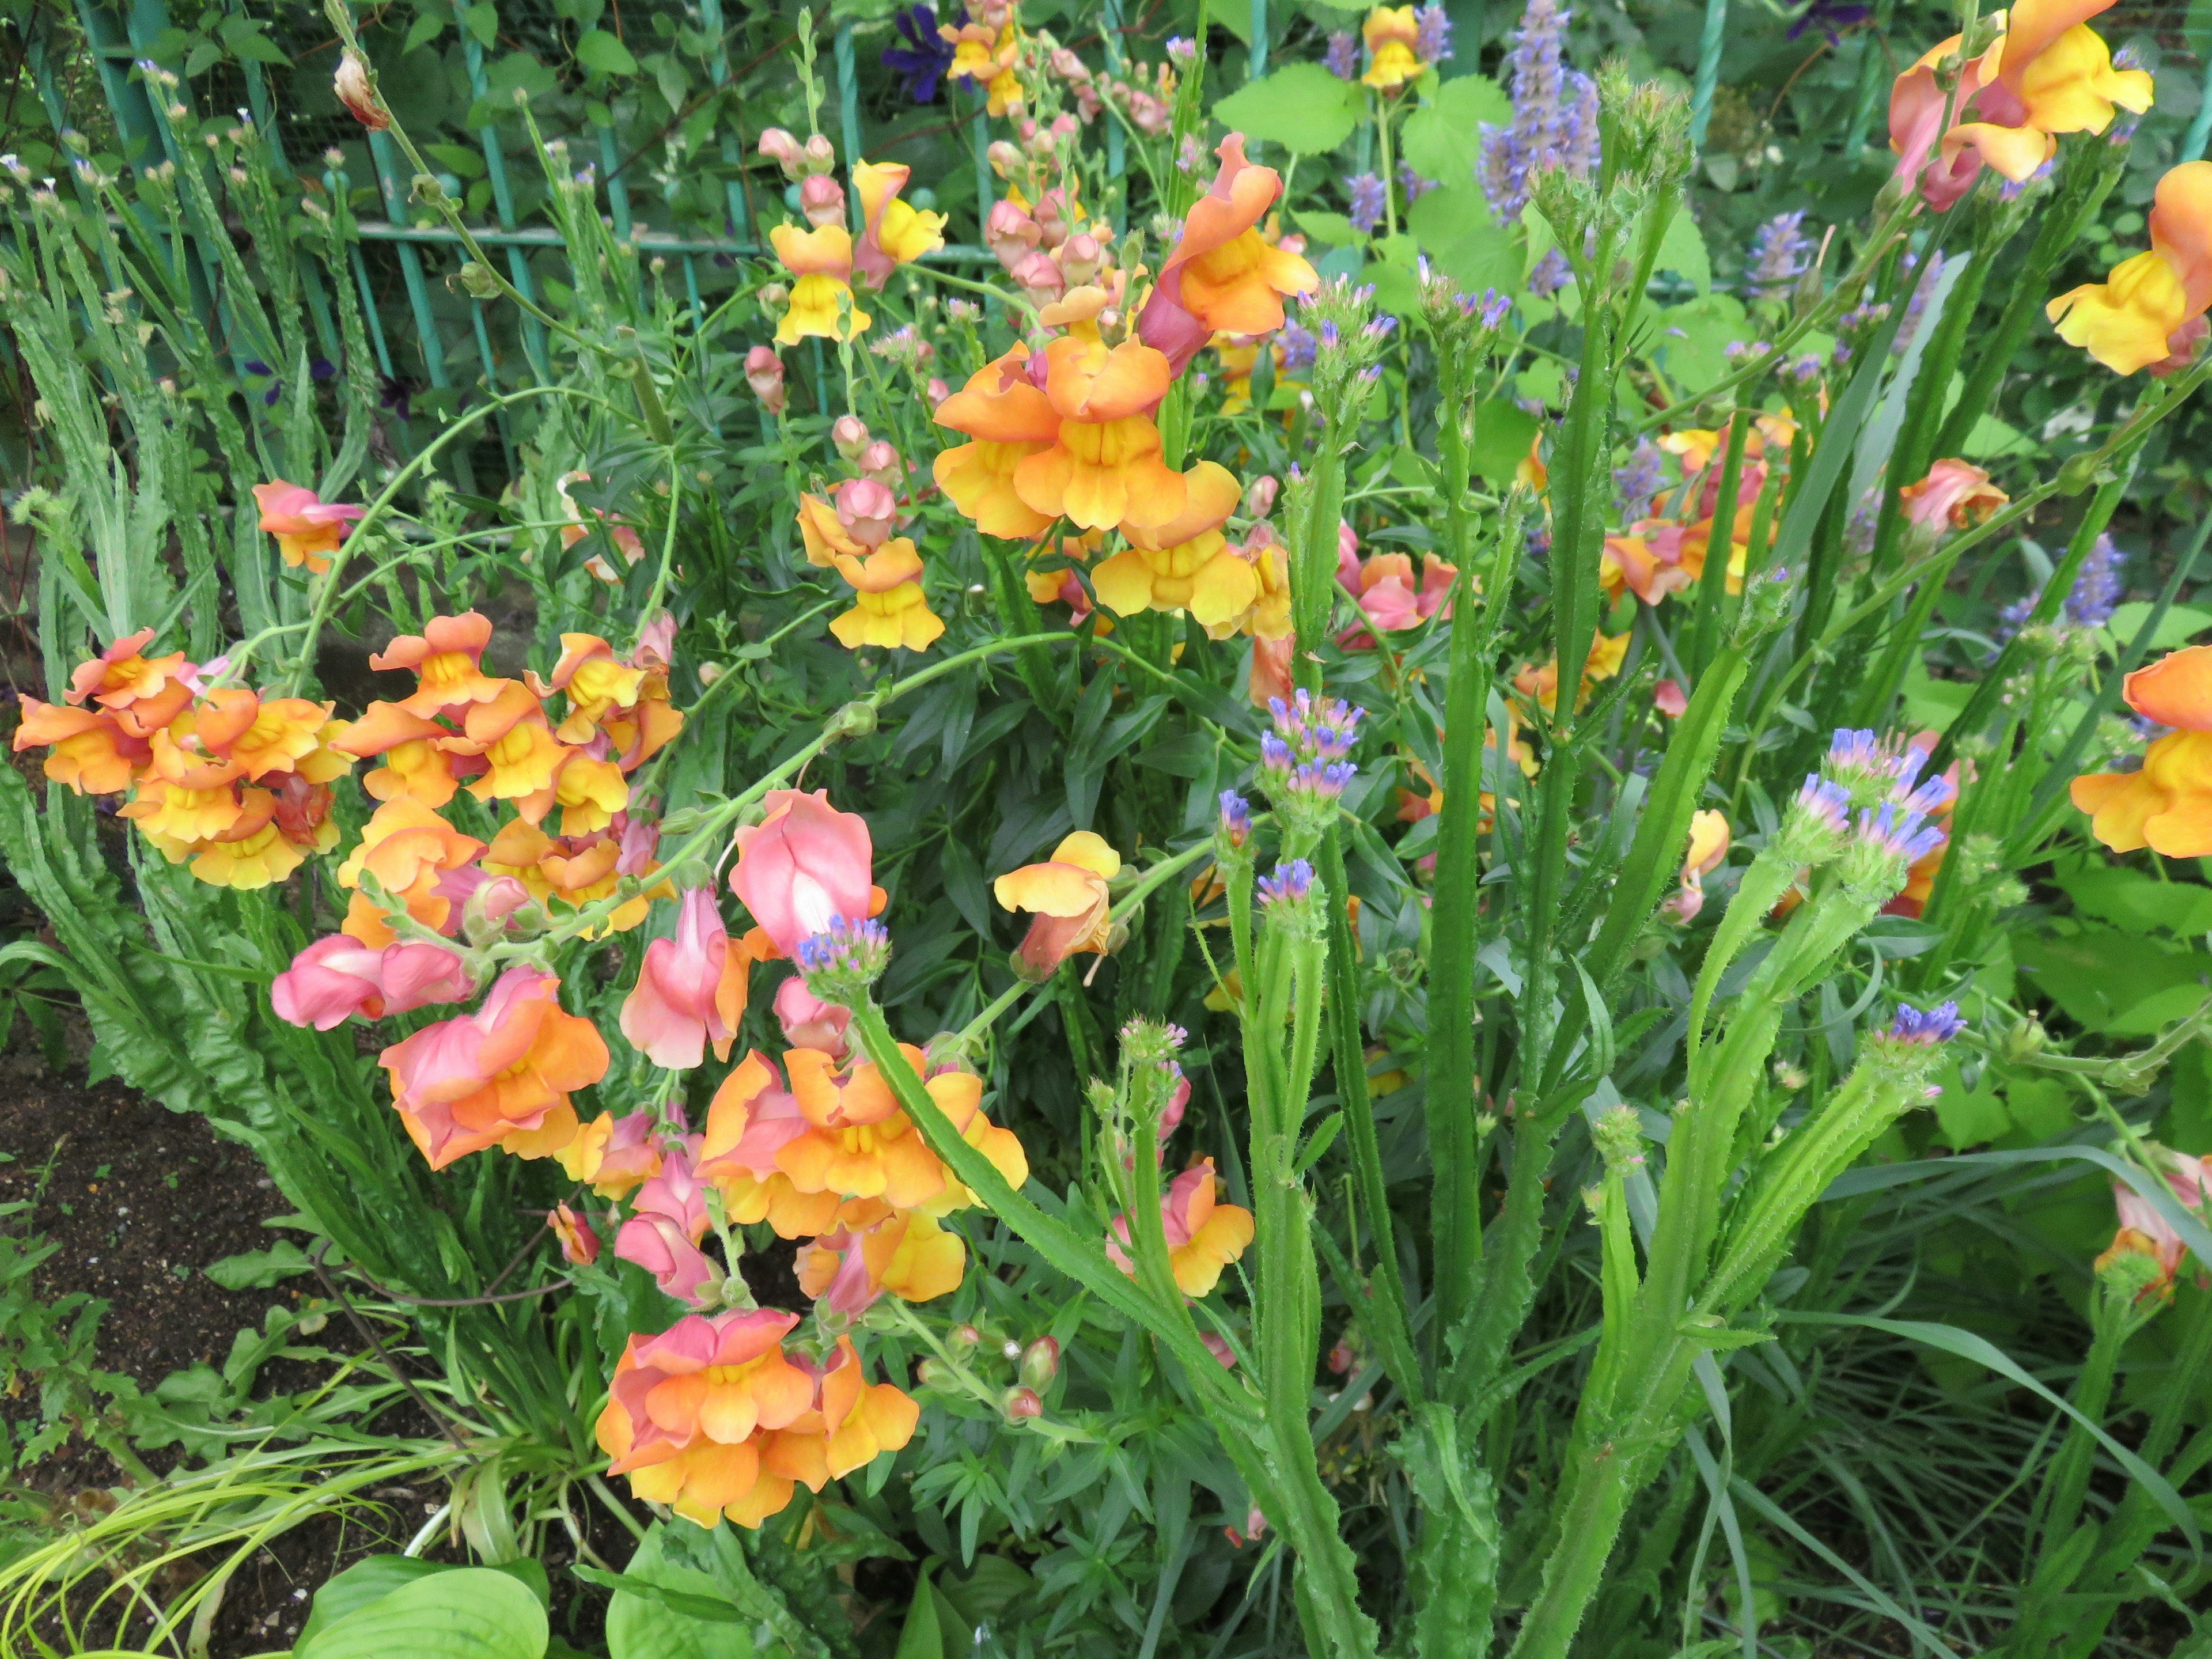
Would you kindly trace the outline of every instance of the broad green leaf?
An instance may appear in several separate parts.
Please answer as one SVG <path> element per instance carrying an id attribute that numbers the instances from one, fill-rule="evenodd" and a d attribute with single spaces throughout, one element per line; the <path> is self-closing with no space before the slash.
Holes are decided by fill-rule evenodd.
<path id="1" fill-rule="evenodd" d="M 2039 991 L 2088 1031 L 2113 1036 L 2147 1036 L 2166 1022 L 2191 1012 L 2203 1001 L 2203 976 L 2212 975 L 2212 954 L 2173 946 L 2141 935 L 2098 927 L 2068 934 L 2022 935 L 2014 941 L 2015 957 L 2026 988 Z"/>
<path id="2" fill-rule="evenodd" d="M 457 1568 L 418 1577 L 328 1625 L 313 1640 L 295 1649 L 296 1659 L 388 1659 L 401 1654 L 410 1659 L 542 1659 L 550 1636 L 546 1610 L 530 1589 L 509 1574 L 483 1568 Z"/>
<path id="3" fill-rule="evenodd" d="M 1655 271 L 1674 271 L 1703 295 L 1710 293 L 1711 276 L 1710 258 L 1700 232 L 1686 208 L 1675 211 L 1662 240 L 1655 262 Z"/>
<path id="4" fill-rule="evenodd" d="M 2212 887 L 2162 879 L 2132 867 L 2091 865 L 2056 876 L 2056 884 L 2073 899 L 2077 911 L 2134 933 L 2166 933 L 2188 937 L 2212 930 Z"/>
<path id="5" fill-rule="evenodd" d="M 2038 447 L 2015 428 L 1993 415 L 1984 414 L 1979 416 L 1961 445 L 1961 453 L 1968 459 L 1978 460 L 2006 456 L 2033 454 Z"/>
<path id="6" fill-rule="evenodd" d="M 1439 83 L 1433 98 L 1406 118 L 1401 142 L 1402 157 L 1418 174 L 1449 188 L 1472 184 L 1479 156 L 1482 124 L 1504 125 L 1512 119 L 1513 107 L 1510 96 L 1491 79 L 1470 74 Z"/>
<path id="7" fill-rule="evenodd" d="M 1334 150 L 1349 137 L 1364 113 L 1364 94 L 1357 83 L 1340 81 L 1317 63 L 1297 63 L 1286 65 L 1215 104 L 1212 117 L 1222 125 L 1252 138 L 1275 143 L 1298 155 L 1321 155 Z"/>
<path id="8" fill-rule="evenodd" d="M 281 1241 L 266 1250 L 243 1253 L 219 1259 L 204 1270 L 208 1278 L 224 1288 L 232 1291 L 269 1288 L 283 1279 L 310 1270 L 313 1265 L 308 1255 L 289 1241 Z"/>
<path id="9" fill-rule="evenodd" d="M 331 1577 L 315 1591 L 309 1617 L 301 1629 L 296 1646 L 301 1651 L 328 1626 L 421 1578 L 462 1570 L 454 1565 L 402 1555 L 380 1555 L 365 1558 Z M 534 1561 L 525 1561 L 492 1569 L 525 1584 L 543 1605 L 549 1598 L 544 1568 Z"/>
<path id="10" fill-rule="evenodd" d="M 1463 291 L 1476 295 L 1489 289 L 1511 293 L 1520 275 L 1520 257 L 1508 230 L 1496 223 L 1480 191 L 1472 185 L 1458 185 L 1424 192 L 1409 209 L 1406 223 L 1431 261 Z"/>
<path id="11" fill-rule="evenodd" d="M 1487 482 L 1502 489 L 1514 481 L 1517 467 L 1528 458 L 1537 431 L 1536 420 L 1510 400 L 1500 398 L 1482 404 L 1476 410 L 1471 458 L 1474 471 Z"/>
<path id="12" fill-rule="evenodd" d="M 579 34 L 573 52 L 576 60 L 594 74 L 635 76 L 639 71 L 638 61 L 619 39 L 605 31 L 592 27 Z"/>
<path id="13" fill-rule="evenodd" d="M 2151 650 L 2171 650 L 2188 642 L 2212 626 L 2212 611 L 2176 604 L 2169 607 L 2148 644 Z M 2130 642 L 2148 620 L 2154 607 L 2148 602 L 2134 601 L 2118 605 L 2107 626 L 2118 641 Z"/>
<path id="14" fill-rule="evenodd" d="M 471 5 L 462 14 L 462 24 L 483 47 L 489 48 L 495 41 L 498 22 L 497 8 L 489 0 L 481 0 L 480 3 Z"/>
<path id="15" fill-rule="evenodd" d="M 918 1581 L 892 1659 L 944 1659 L 945 1644 L 936 1598 L 926 1572 Z"/>
<path id="16" fill-rule="evenodd" d="M 606 1636 L 611 1659 L 750 1659 L 756 1651 L 751 1632 L 708 1573 L 669 1559 L 665 1528 L 656 1524 L 632 1557 L 621 1577 L 639 1584 L 643 1593 L 618 1589 L 610 1602 L 606 1620 Z M 726 1619 L 696 1616 L 710 1608 L 726 1609 Z M 591 1582 L 606 1584 L 620 1581 L 593 1572 Z"/>
<path id="17" fill-rule="evenodd" d="M 1316 241 L 1331 247 L 1344 247 L 1364 244 L 1367 238 L 1353 228 L 1347 216 L 1338 213 L 1300 209 L 1292 215 L 1300 230 Z"/>
<path id="18" fill-rule="evenodd" d="M 1755 331 L 1739 301 L 1727 294 L 1708 294 L 1695 301 L 1663 310 L 1658 315 L 1659 331 L 1651 350 L 1680 393 L 1688 394 L 1720 380 L 1730 368 L 1725 351 L 1729 344 L 1749 340 Z"/>
<path id="19" fill-rule="evenodd" d="M 410 27 L 404 40 L 401 53 L 402 57 L 437 39 L 446 26 L 447 19 L 441 11 L 427 9 L 418 15 Z"/>

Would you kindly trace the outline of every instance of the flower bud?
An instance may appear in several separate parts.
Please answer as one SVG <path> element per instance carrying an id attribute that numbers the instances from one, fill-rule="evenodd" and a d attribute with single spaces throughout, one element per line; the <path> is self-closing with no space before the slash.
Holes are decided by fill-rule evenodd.
<path id="1" fill-rule="evenodd" d="M 2039 1019 L 2032 1014 L 2023 1018 L 2010 1028 L 2003 1040 L 2002 1056 L 2009 1062 L 2018 1064 L 2042 1052 L 2047 1042 L 2047 1034 Z"/>
<path id="2" fill-rule="evenodd" d="M 796 181 L 804 172 L 804 158 L 799 142 L 790 132 L 779 127 L 771 127 L 763 132 L 758 142 L 757 153 L 774 158 L 787 179 Z"/>
<path id="3" fill-rule="evenodd" d="M 853 461 L 864 478 L 872 481 L 888 491 L 895 489 L 907 471 L 896 449 L 888 441 L 878 440 L 868 443 Z"/>
<path id="4" fill-rule="evenodd" d="M 1105 252 L 1096 239 L 1087 232 L 1079 232 L 1067 239 L 1058 250 L 1057 262 L 1063 277 L 1072 286 L 1089 283 L 1103 267 Z"/>
<path id="5" fill-rule="evenodd" d="M 745 360 L 744 373 L 748 385 L 766 411 L 772 416 L 781 416 L 787 402 L 783 366 L 773 348 L 763 344 L 751 347 Z"/>
<path id="6" fill-rule="evenodd" d="M 875 476 L 845 480 L 836 490 L 834 499 L 837 520 L 856 541 L 870 548 L 879 548 L 889 537 L 897 514 L 897 501 L 890 489 Z M 890 448 L 888 445 L 871 445 L 871 448 Z"/>
<path id="7" fill-rule="evenodd" d="M 918 1364 L 915 1374 L 917 1384 L 927 1389 L 951 1389 L 957 1379 L 951 1368 L 933 1358 L 925 1358 Z"/>
<path id="8" fill-rule="evenodd" d="M 771 308 L 781 307 L 790 296 L 790 289 L 783 283 L 772 282 L 765 284 L 756 290 L 756 297 L 763 307 Z"/>
<path id="9" fill-rule="evenodd" d="M 1248 487 L 1243 501 L 1244 513 L 1249 516 L 1256 519 L 1267 518 L 1272 511 L 1279 491 L 1279 481 L 1272 475 L 1262 474 L 1254 479 Z"/>
<path id="10" fill-rule="evenodd" d="M 547 1216 L 548 1228 L 556 1235 L 564 1260 L 573 1266 L 589 1266 L 597 1260 L 602 1243 L 588 1219 L 579 1218 L 566 1202 L 557 1205 Z"/>
<path id="11" fill-rule="evenodd" d="M 987 160 L 995 175 L 1002 179 L 1009 177 L 1012 171 L 1021 166 L 1023 158 L 1019 148 L 1009 140 L 998 140 L 988 145 L 986 154 Z"/>
<path id="12" fill-rule="evenodd" d="M 849 463 L 855 462 L 871 441 L 868 428 L 857 416 L 848 414 L 838 417 L 833 424 L 830 433 L 833 445 L 842 458 Z"/>
<path id="13" fill-rule="evenodd" d="M 942 379 L 933 377 L 927 383 L 926 394 L 933 413 L 951 392 L 949 385 Z"/>
<path id="14" fill-rule="evenodd" d="M 372 82 L 365 59 L 350 46 L 343 50 L 333 82 L 334 93 L 358 122 L 369 131 L 385 131 L 389 125 L 389 117 Z"/>
<path id="15" fill-rule="evenodd" d="M 1014 1387 L 1007 1389 L 1002 1397 L 1002 1409 L 1007 1422 L 1013 1423 L 1042 1417 L 1044 1408 L 1042 1400 L 1033 1389 L 1026 1387 Z"/>
<path id="16" fill-rule="evenodd" d="M 964 1323 L 954 1328 L 948 1336 L 948 1345 L 956 1355 L 963 1355 L 980 1344 L 981 1338 L 980 1331 L 972 1323 Z"/>
<path id="17" fill-rule="evenodd" d="M 800 204 L 802 212 L 809 222 L 817 228 L 841 224 L 846 216 L 845 196 L 842 187 L 833 179 L 825 175 L 812 175 L 805 179 L 800 186 Z"/>
<path id="18" fill-rule="evenodd" d="M 471 297 L 478 300 L 490 300 L 498 297 L 501 289 L 499 282 L 490 269 L 480 262 L 471 260 L 464 263 L 453 280 Z"/>
<path id="19" fill-rule="evenodd" d="M 1042 1389 L 1053 1380 L 1059 1368 L 1060 1346 L 1056 1339 L 1048 1335 L 1037 1339 L 1021 1352 L 1018 1371 L 1020 1382 L 1030 1389 Z"/>
<path id="20" fill-rule="evenodd" d="M 818 133 L 810 136 L 803 149 L 803 166 L 805 172 L 815 174 L 826 174 L 834 168 L 836 161 L 834 148 L 827 137 Z"/>

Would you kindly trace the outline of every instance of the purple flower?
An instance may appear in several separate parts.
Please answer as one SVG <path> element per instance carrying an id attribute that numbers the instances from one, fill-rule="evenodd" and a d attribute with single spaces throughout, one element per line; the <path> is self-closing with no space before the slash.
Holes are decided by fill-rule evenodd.
<path id="1" fill-rule="evenodd" d="M 1849 832 L 1849 794 L 1841 786 L 1816 774 L 1808 775 L 1796 798 L 1796 807 L 1820 822 L 1838 837 Z"/>
<path id="2" fill-rule="evenodd" d="M 793 955 L 802 974 L 811 977 L 825 975 L 840 981 L 858 981 L 861 989 L 881 975 L 889 961 L 891 947 L 887 930 L 880 923 L 866 918 L 853 922 L 833 914 L 825 930 L 798 941 Z M 832 988 L 850 990 L 849 985 Z M 843 1000 L 847 998 L 830 998 L 826 1000 Z"/>
<path id="3" fill-rule="evenodd" d="M 1930 1046 L 1955 1036 L 1965 1028 L 1955 1002 L 1947 1000 L 1931 1010 L 1921 1011 L 1899 1005 L 1887 1034 L 1893 1040 Z"/>
<path id="4" fill-rule="evenodd" d="M 1257 884 L 1259 898 L 1263 905 L 1270 908 L 1284 902 L 1296 903 L 1304 901 L 1310 892 L 1313 877 L 1312 868 L 1305 860 L 1298 859 L 1279 864 L 1272 875 L 1260 878 Z"/>
<path id="5" fill-rule="evenodd" d="M 1919 325 L 1929 300 L 1940 279 L 1944 265 L 1944 256 L 1937 252 L 1929 258 L 1914 288 L 1905 315 L 1893 338 L 1891 349 L 1893 356 L 1901 356 L 1908 349 Z M 1907 254 L 1908 270 L 1917 262 L 1917 256 Z"/>
<path id="6" fill-rule="evenodd" d="M 1363 331 L 1367 336 L 1379 340 L 1387 338 L 1396 328 L 1398 320 L 1395 314 L 1384 313 L 1371 319 L 1364 325 Z"/>
<path id="7" fill-rule="evenodd" d="M 940 78 L 954 59 L 952 46 L 939 36 L 938 17 L 933 6 L 917 4 L 901 9 L 894 15 L 895 27 L 908 45 L 885 49 L 879 56 L 879 62 L 896 73 L 909 100 L 915 104 L 928 104 L 935 100 Z M 960 17 L 965 21 L 964 8 Z"/>
<path id="8" fill-rule="evenodd" d="M 1437 187 L 1437 181 L 1425 179 L 1416 173 L 1410 164 L 1401 162 L 1396 175 L 1401 191 L 1409 205 L 1426 191 Z"/>
<path id="9" fill-rule="evenodd" d="M 1482 126 L 1477 179 L 1498 222 L 1516 222 L 1528 202 L 1532 175 L 1541 166 L 1561 165 L 1577 175 L 1586 175 L 1595 167 L 1598 137 L 1595 84 L 1587 76 L 1563 66 L 1564 31 L 1570 15 L 1552 0 L 1530 0 L 1506 58 L 1515 114 L 1508 125 Z"/>
<path id="10" fill-rule="evenodd" d="M 1240 849 L 1248 845 L 1251 832 L 1249 802 L 1234 790 L 1224 790 L 1218 795 L 1218 814 L 1217 834 L 1232 848 Z"/>
<path id="11" fill-rule="evenodd" d="M 1417 15 L 1416 54 L 1425 64 L 1436 64 L 1453 58 L 1452 24 L 1443 4 L 1431 4 L 1422 8 Z"/>
<path id="12" fill-rule="evenodd" d="M 1858 821 L 1858 833 L 1862 841 L 1881 853 L 1911 866 L 1943 843 L 1945 836 L 1942 830 L 1926 825 L 1921 814 L 1906 810 L 1893 801 L 1883 801 L 1879 807 L 1862 810 Z"/>
<path id="13" fill-rule="evenodd" d="M 1571 268 L 1559 250 L 1555 247 L 1547 251 L 1527 279 L 1530 291 L 1541 298 L 1565 288 L 1572 280 Z"/>
<path id="14" fill-rule="evenodd" d="M 1311 368 L 1316 361 L 1318 343 L 1312 332 L 1299 324 L 1291 323 L 1285 325 L 1276 337 L 1282 352 L 1281 368 L 1286 373 Z"/>
<path id="15" fill-rule="evenodd" d="M 1840 45 L 1842 33 L 1864 21 L 1869 15 L 1870 8 L 1863 4 L 1846 3 L 1844 0 L 1816 0 L 1788 29 L 1785 39 L 1794 41 L 1809 29 L 1820 29 L 1831 48 Z"/>
<path id="16" fill-rule="evenodd" d="M 1193 40 L 1186 37 L 1170 36 L 1165 42 L 1164 48 L 1167 58 L 1180 68 L 1188 68 L 1197 58 L 1197 47 Z"/>
<path id="17" fill-rule="evenodd" d="M 1344 81 L 1352 81 L 1357 78 L 1358 72 L 1357 39 L 1350 32 L 1333 32 L 1328 37 L 1323 64 L 1329 73 Z"/>
<path id="18" fill-rule="evenodd" d="M 1387 208 L 1387 191 L 1382 180 L 1372 172 L 1357 175 L 1349 181 L 1350 201 L 1348 216 L 1354 230 L 1364 235 L 1370 234 L 1384 220 Z"/>
<path id="19" fill-rule="evenodd" d="M 1763 223 L 1755 233 L 1747 280 L 1748 295 L 1755 301 L 1778 301 L 1787 298 L 1792 285 L 1805 272 L 1813 246 L 1801 228 L 1805 215 L 1802 210 L 1780 214 Z"/>
<path id="20" fill-rule="evenodd" d="M 2109 621 L 2120 600 L 2124 589 L 2118 573 L 2127 556 L 2115 547 L 2109 534 L 2100 534 L 2084 560 L 2063 607 L 2068 618 L 2080 627 L 2097 627 Z"/>
<path id="21" fill-rule="evenodd" d="M 1298 759 L 1340 760 L 1347 757 L 1356 740 L 1357 728 L 1364 711 L 1355 705 L 1299 689 L 1288 702 L 1279 697 L 1270 698 L 1268 707 L 1275 731 L 1262 737 L 1263 758 L 1267 751 L 1267 736 L 1277 736 L 1295 750 Z"/>
<path id="22" fill-rule="evenodd" d="M 1658 492 L 1664 483 L 1665 453 L 1652 439 L 1641 440 L 1626 465 L 1613 470 L 1618 513 L 1624 522 L 1643 517 L 1650 499 Z"/>

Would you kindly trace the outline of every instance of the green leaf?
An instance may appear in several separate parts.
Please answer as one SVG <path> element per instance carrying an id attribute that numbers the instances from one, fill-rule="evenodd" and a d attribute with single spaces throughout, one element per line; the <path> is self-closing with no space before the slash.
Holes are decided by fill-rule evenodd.
<path id="1" fill-rule="evenodd" d="M 1686 1321 L 1677 1328 L 1680 1336 L 1709 1350 L 1727 1351 L 1750 1346 L 1774 1340 L 1771 1333 L 1735 1329 L 1721 1325 L 1706 1326 Z"/>
<path id="2" fill-rule="evenodd" d="M 309 1616 L 295 1646 L 302 1652 L 326 1627 L 421 1578 L 462 1570 L 456 1565 L 401 1555 L 376 1555 L 362 1559 L 329 1579 L 315 1592 Z M 543 1605 L 549 1598 L 544 1569 L 536 1561 L 524 1561 L 490 1570 L 507 1575 L 531 1589 Z"/>
<path id="3" fill-rule="evenodd" d="M 498 15 L 496 7 L 488 0 L 471 6 L 462 13 L 462 24 L 483 47 L 489 48 L 496 39 Z"/>
<path id="4" fill-rule="evenodd" d="M 1249 84 L 1215 105 L 1211 114 L 1217 122 L 1250 138 L 1277 143 L 1297 155 L 1320 155 L 1334 150 L 1350 136 L 1364 112 L 1364 94 L 1357 83 L 1340 81 L 1317 63 L 1295 63 Z"/>
<path id="5" fill-rule="evenodd" d="M 236 58 L 287 67 L 290 61 L 262 31 L 264 25 L 238 12 L 226 15 L 216 25 L 217 32 Z"/>
<path id="6" fill-rule="evenodd" d="M 655 1525 L 620 1576 L 578 1565 L 570 1569 L 579 1578 L 617 1590 L 608 1607 L 605 1628 L 611 1659 L 750 1659 L 756 1649 L 742 1614 L 706 1571 L 669 1559 L 665 1528 Z"/>
<path id="7" fill-rule="evenodd" d="M 427 142 L 421 147 L 426 154 L 463 179 L 474 179 L 485 173 L 486 165 L 481 150 L 465 146 Z"/>
<path id="8" fill-rule="evenodd" d="M 295 1650 L 296 1659 L 387 1659 L 402 1653 L 410 1659 L 542 1659 L 550 1637 L 546 1610 L 530 1589 L 510 1574 L 483 1568 L 456 1568 L 419 1577 L 335 1620 Z"/>
<path id="9" fill-rule="evenodd" d="M 2115 866 L 2090 865 L 2056 876 L 2056 884 L 2073 899 L 2077 911 L 2138 934 L 2162 932 L 2185 936 L 2198 935 L 2212 929 L 2212 886 L 2160 879 L 2137 869 Z"/>
<path id="10" fill-rule="evenodd" d="M 1661 242 L 1654 264 L 1655 271 L 1672 270 L 1692 285 L 1701 295 L 1710 292 L 1711 276 L 1710 258 L 1697 224 L 1686 210 L 1676 210 Z"/>
<path id="11" fill-rule="evenodd" d="M 1487 77 L 1469 75 L 1441 82 L 1433 98 L 1407 117 L 1401 133 L 1401 155 L 1418 174 L 1449 188 L 1471 185 L 1480 152 L 1480 129 L 1482 124 L 1504 125 L 1512 119 L 1513 107 L 1510 95 Z"/>
<path id="12" fill-rule="evenodd" d="M 1967 459 L 1977 460 L 2008 456 L 2034 454 L 2039 447 L 2017 429 L 1995 416 L 1985 413 L 1978 417 L 1961 445 L 1961 453 Z"/>
<path id="13" fill-rule="evenodd" d="M 228 1291 L 270 1288 L 281 1280 L 310 1270 L 313 1265 L 308 1255 L 289 1241 L 281 1241 L 266 1250 L 243 1253 L 222 1258 L 204 1269 L 207 1277 Z"/>
<path id="14" fill-rule="evenodd" d="M 1521 276 L 1521 258 L 1509 228 L 1497 225 L 1480 190 L 1472 185 L 1455 185 L 1427 191 L 1413 203 L 1407 216 L 1407 227 L 1433 264 L 1466 293 L 1480 295 L 1486 289 L 1510 294 Z"/>
<path id="15" fill-rule="evenodd" d="M 2139 934 L 2101 927 L 2087 927 L 2073 934 L 2023 934 L 2015 939 L 2014 954 L 2026 988 L 2036 988 L 2089 1032 L 2115 1036 L 2146 1036 L 2167 1021 L 2193 1011 L 2203 1000 L 2202 976 L 2212 974 L 2212 955 L 2168 946 Z"/>
<path id="16" fill-rule="evenodd" d="M 1500 398 L 1484 403 L 1477 408 L 1470 459 L 1475 473 L 1499 489 L 1511 485 L 1520 465 L 1528 458 L 1538 428 L 1534 418 L 1510 400 Z"/>
<path id="17" fill-rule="evenodd" d="M 1708 294 L 1698 300 L 1659 313 L 1659 333 L 1651 349 L 1680 392 L 1699 390 L 1721 380 L 1729 370 L 1725 351 L 1729 344 L 1749 340 L 1754 331 L 1740 302 L 1727 294 Z"/>
<path id="18" fill-rule="evenodd" d="M 1293 217 L 1300 230 L 1314 240 L 1331 247 L 1342 247 L 1364 244 L 1366 238 L 1354 228 L 1346 216 L 1331 212 L 1300 209 L 1294 211 Z"/>
<path id="19" fill-rule="evenodd" d="M 573 51 L 576 60 L 594 74 L 633 76 L 640 72 L 638 63 L 628 48 L 613 34 L 593 27 L 580 33 Z"/>
<path id="20" fill-rule="evenodd" d="M 437 39 L 442 33 L 447 19 L 441 10 L 424 9 L 410 26 L 404 40 L 401 53 L 403 57 Z"/>
<path id="21" fill-rule="evenodd" d="M 943 1659 L 945 1645 L 935 1595 L 926 1572 L 920 1577 L 892 1659 Z"/>
<path id="22" fill-rule="evenodd" d="M 2212 611 L 2181 605 L 2170 605 L 2148 644 L 2149 650 L 2170 650 L 2185 644 L 2212 626 Z M 2118 605 L 2107 626 L 2116 641 L 2129 641 L 2142 629 L 2154 608 L 2150 603 L 2136 601 Z"/>

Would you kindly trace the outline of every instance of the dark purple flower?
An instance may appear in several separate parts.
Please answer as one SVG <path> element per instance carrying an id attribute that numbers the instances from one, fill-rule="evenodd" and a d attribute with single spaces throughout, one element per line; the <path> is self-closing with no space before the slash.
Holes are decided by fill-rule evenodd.
<path id="1" fill-rule="evenodd" d="M 1387 205 L 1387 192 L 1382 180 L 1372 172 L 1354 176 L 1349 182 L 1350 199 L 1348 216 L 1354 230 L 1364 235 L 1370 233 L 1384 220 Z"/>
<path id="2" fill-rule="evenodd" d="M 1955 1002 L 1948 1000 L 1926 1012 L 1899 1005 L 1887 1035 L 1893 1040 L 1930 1046 L 1954 1036 L 1965 1028 Z"/>
<path id="3" fill-rule="evenodd" d="M 938 17 L 934 7 L 919 3 L 899 10 L 894 16 L 895 27 L 908 46 L 883 50 L 879 61 L 897 74 L 911 102 L 926 105 L 935 100 L 940 78 L 954 60 L 953 47 L 939 36 Z M 958 22 L 966 22 L 965 8 L 961 9 Z"/>
<path id="4" fill-rule="evenodd" d="M 1329 34 L 1323 62 L 1324 67 L 1340 80 L 1351 81 L 1357 78 L 1358 72 L 1357 40 L 1351 33 L 1340 31 Z"/>

